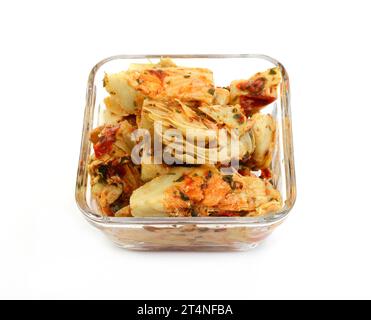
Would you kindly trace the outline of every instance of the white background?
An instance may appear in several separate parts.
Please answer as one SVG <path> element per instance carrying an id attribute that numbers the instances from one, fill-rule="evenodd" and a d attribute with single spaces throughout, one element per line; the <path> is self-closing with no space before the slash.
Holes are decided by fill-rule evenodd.
<path id="1" fill-rule="evenodd" d="M 370 39 L 371 23 L 369 1 L 191 1 L 2 1 L 0 5 L 0 109 L 0 200 L 0 298 L 74 298 L 153 299 L 188 298 L 192 299 L 325 298 L 371 298 L 371 193 L 370 182 L 371 94 Z M 291 82 L 293 125 L 298 193 L 297 202 L 289 218 L 261 247 L 246 253 L 139 253 L 118 249 L 83 219 L 74 202 L 74 187 L 78 158 L 87 76 L 92 66 L 102 58 L 121 53 L 264 53 L 281 61 L 288 70 Z"/>

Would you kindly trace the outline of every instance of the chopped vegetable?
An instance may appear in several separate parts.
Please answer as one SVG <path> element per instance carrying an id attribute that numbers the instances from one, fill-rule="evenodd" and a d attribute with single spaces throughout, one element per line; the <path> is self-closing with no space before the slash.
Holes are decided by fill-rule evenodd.
<path id="1" fill-rule="evenodd" d="M 273 185 L 271 166 L 276 140 L 276 124 L 272 115 L 259 112 L 262 108 L 276 100 L 282 73 L 278 67 L 259 72 L 249 78 L 232 81 L 230 86 L 219 87 L 214 83 L 212 71 L 204 68 L 179 67 L 171 59 L 163 58 L 159 63 L 133 64 L 125 71 L 105 75 L 102 82 L 107 94 L 104 100 L 107 110 L 103 110 L 102 125 L 91 131 L 90 136 L 94 151 L 88 167 L 93 198 L 99 206 L 103 215 L 125 218 L 134 217 L 195 217 L 210 216 L 225 217 L 256 216 L 278 211 L 282 206 L 282 200 L 279 192 Z M 136 138 L 137 129 L 146 130 L 151 139 L 148 150 L 140 150 L 138 154 L 148 156 L 150 162 L 136 162 L 131 156 L 144 138 Z M 154 138 L 160 138 L 160 146 L 177 161 L 172 164 L 155 162 Z M 235 158 L 240 162 L 233 173 L 225 175 L 223 170 L 228 167 Z M 232 155 L 233 147 L 231 140 L 237 135 L 238 152 Z M 168 130 L 177 130 L 181 138 L 179 142 L 175 136 L 166 135 Z M 260 176 L 256 176 L 253 170 L 260 170 Z M 225 141 L 218 140 L 224 134 Z M 194 136 L 189 139 L 190 131 Z"/>

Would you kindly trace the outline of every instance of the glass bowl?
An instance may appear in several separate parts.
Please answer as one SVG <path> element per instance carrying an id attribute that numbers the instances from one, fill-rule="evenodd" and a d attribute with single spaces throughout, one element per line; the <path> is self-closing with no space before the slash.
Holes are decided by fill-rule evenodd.
<path id="1" fill-rule="evenodd" d="M 86 103 L 76 186 L 76 200 L 79 208 L 88 222 L 104 232 L 114 243 L 122 248 L 140 250 L 204 250 L 208 251 L 243 250 L 254 248 L 262 241 L 279 225 L 284 221 L 295 202 L 296 192 L 291 123 L 289 81 L 285 68 L 276 60 L 265 55 L 251 54 L 241 54 L 237 55 L 120 55 L 107 58 L 95 65 L 89 76 L 86 97 Z M 283 202 L 283 208 L 278 212 L 258 217 L 164 217 L 158 218 L 110 217 L 101 215 L 97 206 L 91 195 L 90 178 L 88 174 L 88 161 L 93 149 L 89 139 L 89 132 L 102 123 L 102 113 L 105 108 L 103 100 L 107 94 L 103 86 L 104 74 L 126 70 L 133 63 L 157 62 L 162 57 L 170 57 L 176 64 L 184 66 L 209 68 L 213 71 L 215 84 L 219 86 L 229 85 L 232 80 L 246 78 L 255 73 L 273 67 L 279 67 L 282 75 L 282 80 L 278 90 L 278 97 L 276 101 L 263 109 L 262 113 L 270 113 L 276 121 L 277 131 L 276 144 L 272 162 L 272 184 L 280 191 Z"/>

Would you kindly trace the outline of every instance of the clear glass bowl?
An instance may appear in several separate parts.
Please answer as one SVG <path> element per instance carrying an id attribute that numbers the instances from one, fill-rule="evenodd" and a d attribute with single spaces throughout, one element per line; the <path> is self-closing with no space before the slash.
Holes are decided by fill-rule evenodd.
<path id="1" fill-rule="evenodd" d="M 252 54 L 242 54 L 238 55 L 121 55 L 108 58 L 98 63 L 92 70 L 89 76 L 80 155 L 76 187 L 76 201 L 85 218 L 93 225 L 104 232 L 114 243 L 123 248 L 141 250 L 243 250 L 254 248 L 273 231 L 276 227 L 284 221 L 295 202 L 296 192 L 291 123 L 289 95 L 289 81 L 287 73 L 283 66 L 276 60 L 267 56 Z M 214 78 L 216 86 L 228 86 L 232 80 L 247 78 L 259 71 L 278 66 L 282 74 L 283 80 L 278 89 L 278 97 L 276 101 L 261 111 L 272 114 L 276 120 L 277 130 L 276 145 L 272 163 L 273 184 L 281 193 L 284 205 L 281 211 L 261 217 L 235 217 L 133 218 L 122 218 L 102 216 L 94 200 L 92 199 L 87 165 L 92 148 L 89 138 L 89 132 L 102 123 L 102 113 L 105 107 L 103 101 L 107 94 L 102 84 L 105 72 L 110 73 L 126 70 L 131 63 L 138 63 L 157 62 L 160 57 L 170 57 L 179 65 L 193 67 L 203 67 L 211 69 L 214 74 Z"/>

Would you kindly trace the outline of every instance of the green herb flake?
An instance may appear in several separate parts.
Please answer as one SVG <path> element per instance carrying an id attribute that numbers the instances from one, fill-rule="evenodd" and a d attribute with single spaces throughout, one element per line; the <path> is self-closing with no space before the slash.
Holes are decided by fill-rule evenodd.
<path id="1" fill-rule="evenodd" d="M 209 170 L 206 176 L 206 179 L 210 179 L 212 176 L 212 172 Z"/>
<path id="2" fill-rule="evenodd" d="M 270 75 L 275 75 L 276 73 L 277 72 L 273 69 L 270 69 L 269 74 Z"/>
<path id="3" fill-rule="evenodd" d="M 106 184 L 106 180 L 104 180 L 101 176 L 98 181 L 99 184 Z"/>
<path id="4" fill-rule="evenodd" d="M 223 180 L 227 183 L 232 187 L 233 181 L 233 176 L 231 175 L 225 175 L 224 177 L 223 175 Z"/>
<path id="5" fill-rule="evenodd" d="M 179 177 L 175 182 L 180 182 L 184 180 L 184 176 L 183 175 Z"/>
<path id="6" fill-rule="evenodd" d="M 104 179 L 107 179 L 108 171 L 108 166 L 104 165 L 103 165 L 99 167 L 98 170 L 99 175 Z"/>
<path id="7" fill-rule="evenodd" d="M 186 194 L 180 191 L 179 194 L 180 192 L 180 198 L 184 201 L 189 201 L 190 199 Z"/>
<path id="8" fill-rule="evenodd" d="M 183 76 L 185 77 L 183 78 L 190 78 L 192 76 L 188 74 Z"/>
<path id="9" fill-rule="evenodd" d="M 112 204 L 110 208 L 111 208 L 111 210 L 115 213 L 121 209 L 123 208 L 123 204 L 120 200 L 119 202 Z"/>
<path id="10" fill-rule="evenodd" d="M 192 207 L 191 212 L 191 216 L 193 217 L 197 217 L 198 215 L 198 214 Z"/>
<path id="11" fill-rule="evenodd" d="M 214 88 L 210 88 L 208 91 L 208 92 L 210 95 L 214 95 L 215 91 L 215 89 Z"/>
<path id="12" fill-rule="evenodd" d="M 233 118 L 237 120 L 238 122 L 238 123 L 242 124 L 244 120 L 244 118 L 241 114 L 237 113 L 239 114 L 234 114 Z"/>

